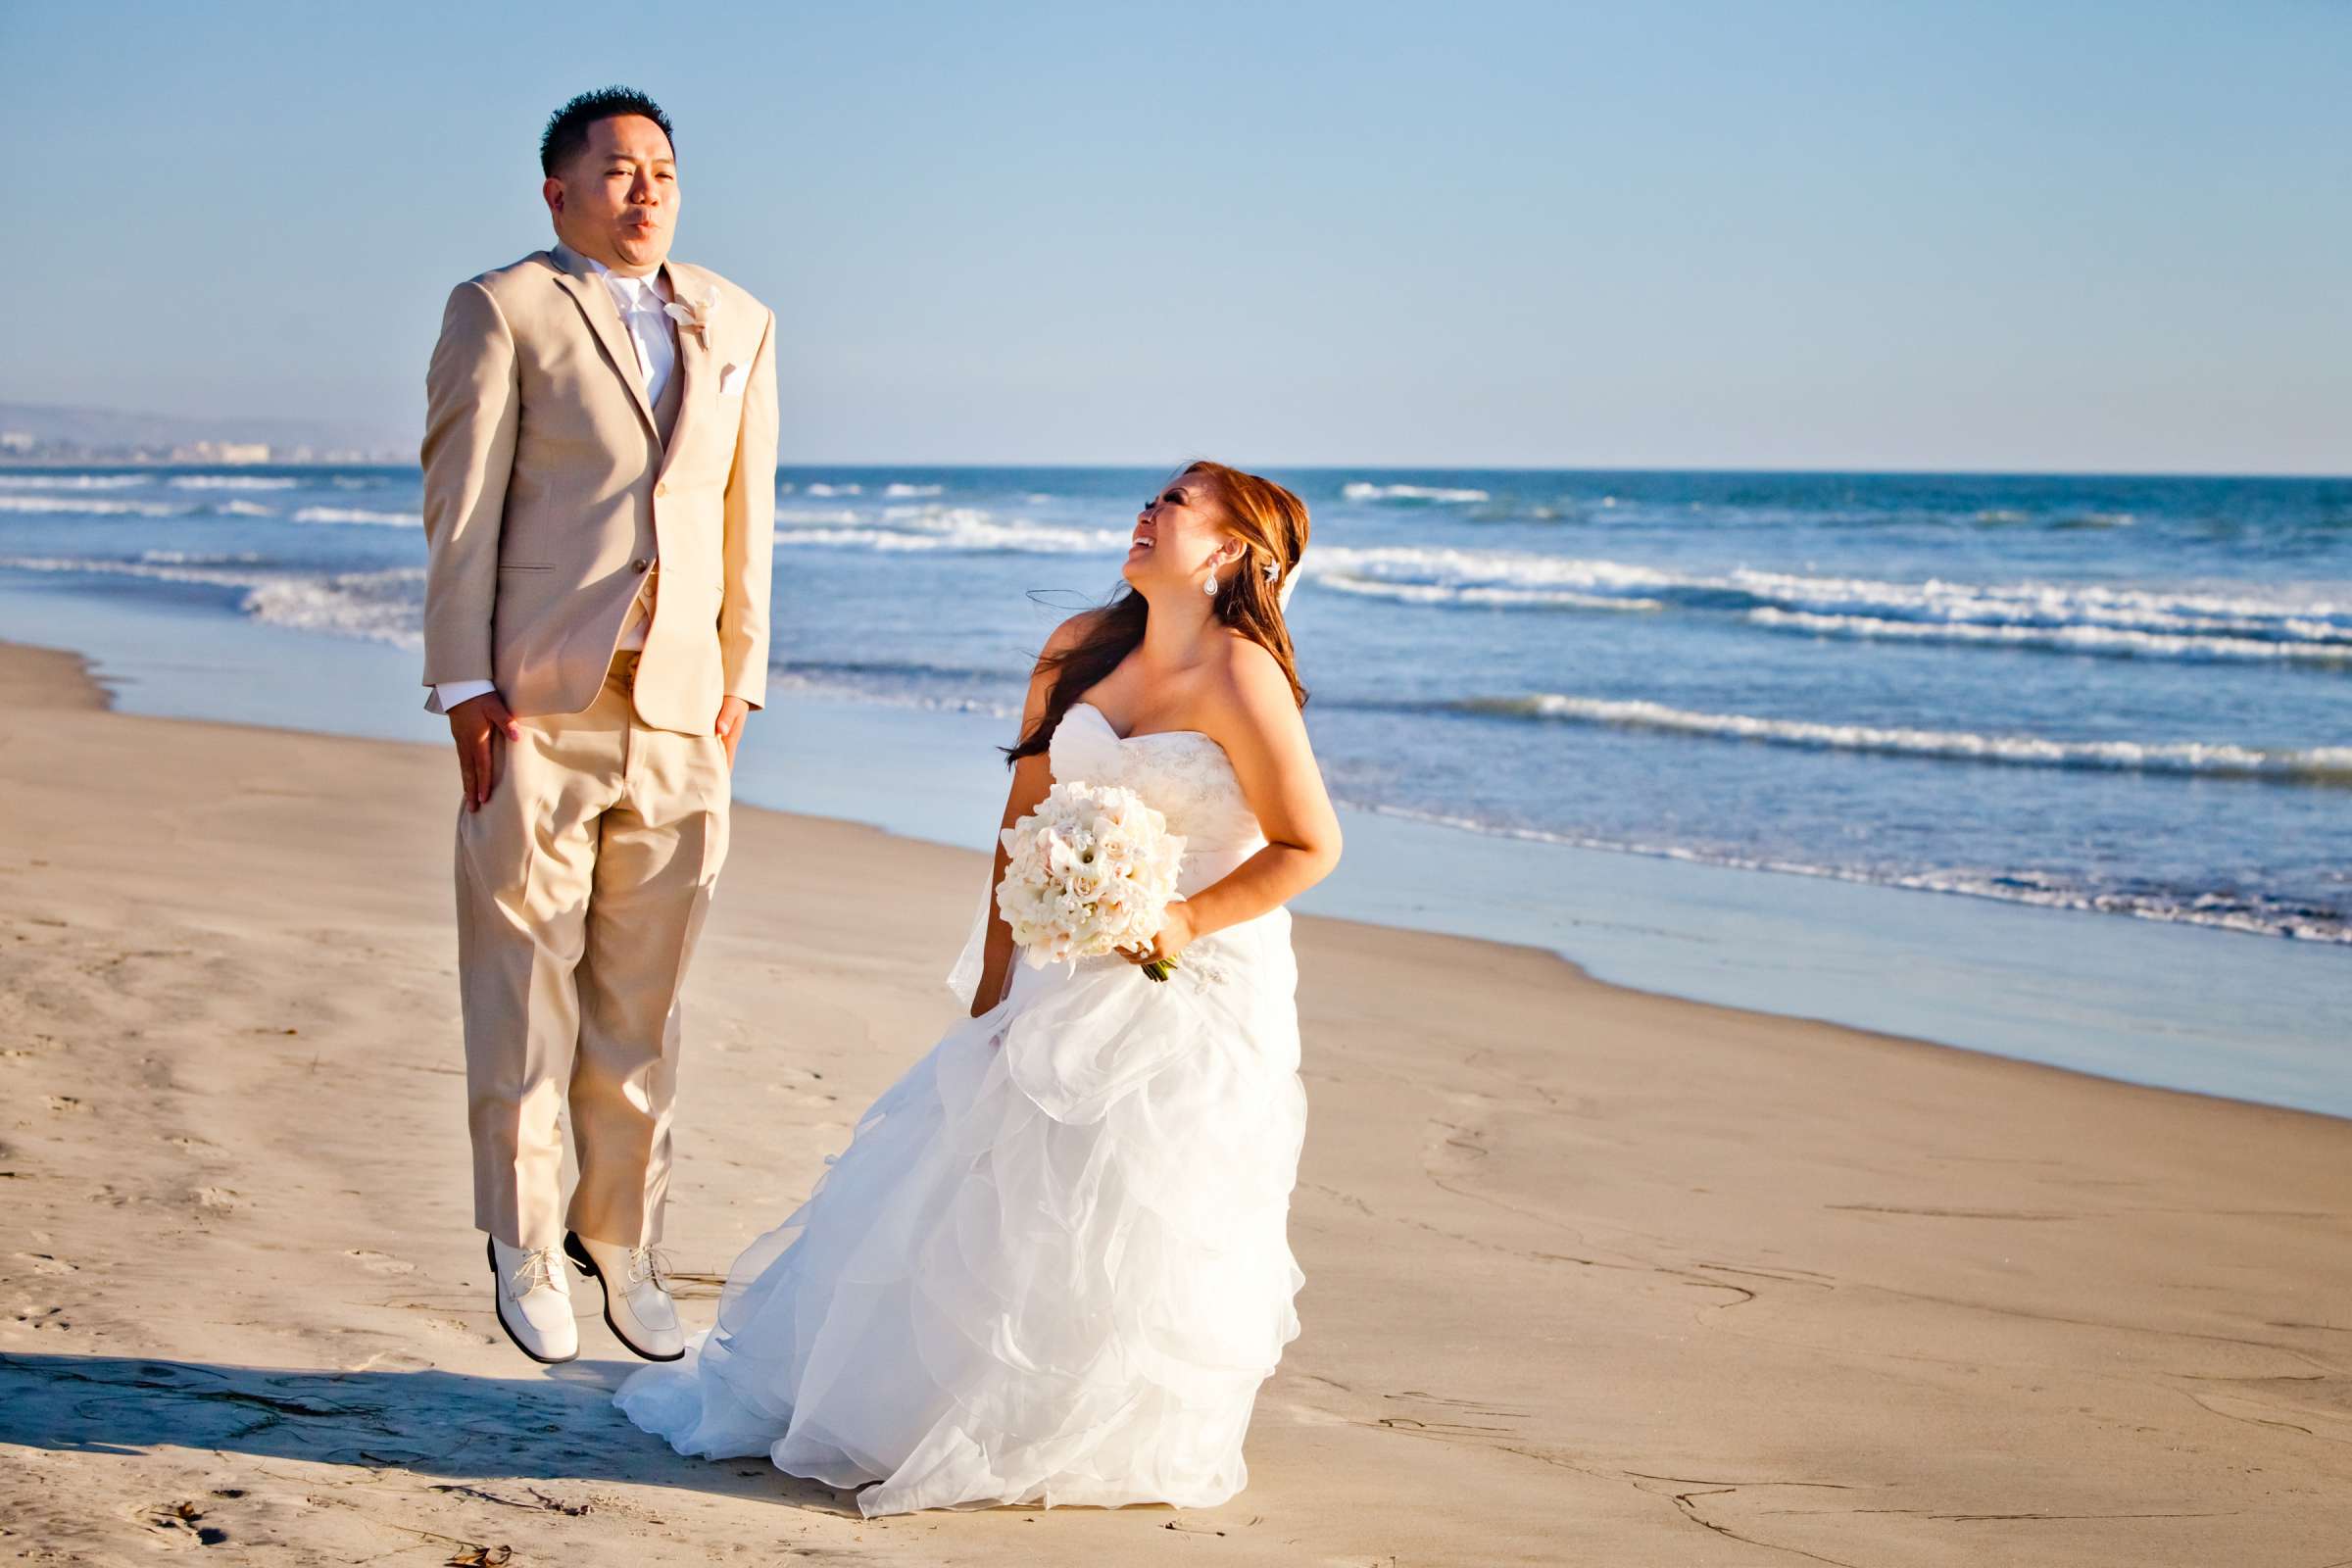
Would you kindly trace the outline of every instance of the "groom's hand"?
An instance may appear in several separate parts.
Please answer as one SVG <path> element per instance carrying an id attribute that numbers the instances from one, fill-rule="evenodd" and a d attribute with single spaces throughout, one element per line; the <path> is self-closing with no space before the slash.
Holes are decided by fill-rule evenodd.
<path id="1" fill-rule="evenodd" d="M 723 741 L 730 770 L 733 766 L 745 720 L 751 710 L 750 705 L 740 697 L 728 696 L 723 700 L 714 724 L 714 733 Z"/>
<path id="2" fill-rule="evenodd" d="M 519 729 L 500 696 L 493 692 L 464 702 L 449 710 L 448 716 L 461 766 L 466 809 L 476 810 L 490 799 L 503 770 L 504 745 L 519 738 Z"/>

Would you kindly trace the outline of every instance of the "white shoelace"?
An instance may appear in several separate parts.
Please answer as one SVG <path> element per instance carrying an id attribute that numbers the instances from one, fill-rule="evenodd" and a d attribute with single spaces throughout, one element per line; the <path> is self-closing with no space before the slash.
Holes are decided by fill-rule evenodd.
<path id="1" fill-rule="evenodd" d="M 669 1270 L 668 1260 L 652 1246 L 648 1245 L 630 1250 L 626 1284 L 631 1287 L 649 1282 L 665 1291 L 663 1277 Z"/>
<path id="2" fill-rule="evenodd" d="M 555 1260 L 557 1248 L 550 1246 L 527 1251 L 509 1276 L 511 1294 L 517 1299 L 538 1288 L 555 1285 Z"/>

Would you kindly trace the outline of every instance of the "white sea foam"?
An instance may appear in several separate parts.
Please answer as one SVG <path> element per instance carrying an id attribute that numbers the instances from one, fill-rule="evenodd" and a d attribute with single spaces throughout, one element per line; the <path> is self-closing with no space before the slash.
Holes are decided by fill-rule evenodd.
<path id="1" fill-rule="evenodd" d="M 1459 705 L 1468 711 L 1655 730 L 1820 750 L 1828 749 L 2017 765 L 2191 774 L 2352 787 L 2352 746 L 2294 749 L 2263 749 L 2212 742 L 2060 741 L 2028 735 L 2002 735 L 1694 711 L 1642 700 L 1617 700 L 1549 693 L 1518 698 L 1471 700 Z"/>
<path id="2" fill-rule="evenodd" d="M 1632 600 L 1700 611 L 1737 612 L 1775 629 L 1839 630 L 1836 622 L 1810 623 L 1778 618 L 1798 615 L 1856 617 L 1841 629 L 1861 637 L 1874 633 L 1860 621 L 1919 624 L 1923 637 L 1961 627 L 1949 640 L 2033 646 L 2035 638 L 1996 632 L 1977 637 L 1964 628 L 2015 627 L 2043 634 L 2089 626 L 2207 641 L 2231 638 L 2352 649 L 2352 606 L 2284 593 L 2180 591 L 2035 582 L 1979 584 L 1933 579 L 1905 582 L 1736 568 L 1721 572 L 1691 572 L 1607 560 L 1438 546 L 1323 547 L 1309 551 L 1301 574 L 1339 588 L 1421 603 L 1613 608 L 1606 601 Z M 2136 646 L 2144 656 L 2182 646 L 2148 640 Z M 2100 651 L 2098 637 L 2072 638 L 2086 651 Z"/>
<path id="3" fill-rule="evenodd" d="M 1308 550 L 1299 568 L 1305 580 L 1346 592 L 1422 605 L 1613 610 L 1659 610 L 1667 607 L 1657 593 L 1679 586 L 1676 575 L 1634 564 L 1516 552 L 1415 546 L 1359 547 L 1322 546 Z"/>
<path id="4" fill-rule="evenodd" d="M 1024 522 L 999 522 L 975 518 L 938 529 L 918 531 L 872 527 L 819 527 L 777 529 L 778 544 L 802 547 L 862 547 L 883 552 L 951 552 L 1027 554 L 1068 554 L 1101 553 L 1123 546 L 1128 536 L 1123 532 L 1054 527 Z"/>
<path id="5" fill-rule="evenodd" d="M 873 519 L 853 512 L 822 519 L 834 525 L 779 527 L 776 541 L 785 546 L 838 548 L 861 547 L 880 552 L 957 552 L 987 554 L 1072 554 L 1107 552 L 1124 548 L 1130 536 L 1126 530 L 1090 529 L 1044 524 L 1021 518 L 1000 519 L 985 509 L 923 505 L 887 507 Z"/>
<path id="6" fill-rule="evenodd" d="M 296 487 L 301 482 L 294 477 L 238 474 L 195 474 L 174 476 L 169 481 L 172 486 L 180 488 L 205 489 L 276 490 Z"/>
<path id="7" fill-rule="evenodd" d="M 1747 612 L 1749 622 L 1770 629 L 1846 638 L 1993 644 L 2118 658 L 2139 657 L 2193 661 L 2294 661 L 2352 663 L 2352 641 L 2319 622 L 2281 621 L 2290 630 L 2300 623 L 2321 634 L 2310 639 L 2280 640 L 2228 636 L 2194 636 L 2095 625 L 2050 627 L 1926 622 L 1760 609 Z"/>
<path id="8" fill-rule="evenodd" d="M 409 647 L 421 646 L 423 567 L 334 573 L 296 572 L 260 565 L 254 557 L 151 551 L 138 560 L 57 557 L 0 557 L 0 568 L 42 572 L 117 576 L 244 591 L 238 609 L 259 620 L 297 629 L 362 637 Z"/>
<path id="9" fill-rule="evenodd" d="M 1364 597 L 1389 599 L 1407 603 L 1481 605 L 1511 608 L 1543 607 L 1640 612 L 1665 609 L 1664 602 L 1654 599 L 1607 596 L 1570 590 L 1483 585 L 1451 585 L 1387 581 L 1327 571 L 1313 577 L 1320 586 Z"/>
<path id="10" fill-rule="evenodd" d="M 151 483 L 151 476 L 143 474 L 97 475 L 87 474 L 29 474 L 0 473 L 0 489 L 22 489 L 110 490 L 142 486 Z"/>
<path id="11" fill-rule="evenodd" d="M 1986 509 L 1972 514 L 1975 522 L 1995 525 L 2017 525 L 2034 523 L 2057 529 L 2118 528 L 2134 526 L 2137 520 L 2133 514 L 2096 512 L 2045 514 L 2010 509 Z M 1864 512 L 1842 520 L 1869 522 L 1883 520 L 1885 514 Z"/>
<path id="12" fill-rule="evenodd" d="M 275 509 L 269 506 L 236 499 L 214 505 L 212 510 L 220 514 L 255 516 L 269 516 L 276 514 Z"/>
<path id="13" fill-rule="evenodd" d="M 936 483 L 921 484 L 898 482 L 888 484 L 883 492 L 886 497 L 902 499 L 935 497 L 943 493 L 944 485 Z"/>
<path id="14" fill-rule="evenodd" d="M 978 714 L 1014 720 L 1022 715 L 1021 706 L 975 697 L 951 697 L 908 691 L 880 690 L 837 677 L 802 670 L 773 670 L 770 676 L 770 690 L 786 688 L 811 696 L 841 698 L 887 708 Z"/>
<path id="15" fill-rule="evenodd" d="M 1491 499 L 1489 492 L 1480 489 L 1430 487 L 1407 484 L 1381 484 L 1364 481 L 1352 481 L 1345 485 L 1343 493 L 1347 500 L 1362 503 L 1390 501 L 1443 504 L 1468 504 L 1485 502 Z"/>
<path id="16" fill-rule="evenodd" d="M 422 596 L 425 573 L 422 567 L 404 567 L 373 571 L 273 577 L 254 585 L 240 608 L 263 622 L 308 631 L 326 632 L 412 647 L 421 646 Z"/>
<path id="17" fill-rule="evenodd" d="M 21 494 L 0 494 L 0 512 L 26 514 L 62 514 L 87 515 L 121 515 L 167 516 L 183 515 L 194 509 L 188 503 L 114 499 L 74 495 Z"/>
<path id="18" fill-rule="evenodd" d="M 0 556 L 0 568 L 56 573 L 110 575 L 231 588 L 249 588 L 255 581 L 254 572 L 225 570 L 220 563 L 203 557 L 192 563 L 173 560 L 169 552 L 156 552 L 155 559 L 134 561 L 93 558 Z"/>
<path id="19" fill-rule="evenodd" d="M 418 513 L 389 512 L 365 509 L 314 506 L 302 508 L 292 514 L 292 521 L 304 523 L 351 524 L 396 526 L 420 526 L 423 520 Z"/>
<path id="20" fill-rule="evenodd" d="M 2352 923 L 2211 895 L 2132 894 L 2070 886 L 2032 874 L 1959 869 L 1908 872 L 1825 865 L 1770 857 L 1753 857 L 1684 846 L 1555 832 L 1394 805 L 1339 799 L 1334 803 L 1348 808 L 1505 839 L 1656 858 L 1745 870 L 1758 870 L 2085 911 L 2122 914 L 2154 921 L 2196 925 L 2256 935 L 2352 945 Z"/>
<path id="21" fill-rule="evenodd" d="M 862 493 L 862 486 L 855 483 L 834 484 L 821 482 L 811 482 L 805 487 L 805 493 L 813 496 L 826 497 L 858 495 Z"/>
<path id="22" fill-rule="evenodd" d="M 1855 610 L 1900 618 L 1958 623 L 1974 622 L 2048 626 L 2087 623 L 2164 632 L 2239 634 L 2277 629 L 2299 620 L 2308 635 L 2324 627 L 2352 639 L 2352 605 L 2302 603 L 2277 597 L 2031 582 L 1986 585 L 1932 579 L 1918 583 L 1791 574 L 1741 568 L 1715 578 L 1691 577 L 1693 584 L 1725 587 L 1784 608 L 1832 612 Z"/>

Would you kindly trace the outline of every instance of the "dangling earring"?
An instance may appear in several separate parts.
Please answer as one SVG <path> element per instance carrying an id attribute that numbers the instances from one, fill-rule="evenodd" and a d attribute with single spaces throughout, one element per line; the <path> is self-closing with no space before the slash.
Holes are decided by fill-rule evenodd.
<path id="1" fill-rule="evenodd" d="M 1204 592 L 1208 598 L 1214 599 L 1218 594 L 1219 586 L 1213 569 L 1204 582 Z"/>

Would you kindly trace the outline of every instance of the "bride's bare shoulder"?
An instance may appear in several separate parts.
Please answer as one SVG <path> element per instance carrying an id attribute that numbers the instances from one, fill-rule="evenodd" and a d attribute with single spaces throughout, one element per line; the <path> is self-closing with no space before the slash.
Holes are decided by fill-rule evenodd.
<path id="1" fill-rule="evenodd" d="M 1211 703 L 1221 722 L 1252 731 L 1297 721 L 1298 708 L 1288 674 L 1274 654 L 1246 633 L 1234 632 L 1228 637 L 1215 680 L 1209 684 Z"/>

